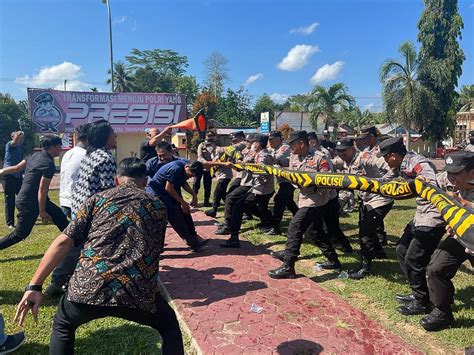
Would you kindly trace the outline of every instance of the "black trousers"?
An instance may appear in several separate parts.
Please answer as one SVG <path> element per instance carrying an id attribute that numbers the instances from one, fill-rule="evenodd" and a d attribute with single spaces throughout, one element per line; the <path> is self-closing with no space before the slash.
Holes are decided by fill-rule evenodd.
<path id="1" fill-rule="evenodd" d="M 393 201 L 389 204 L 370 210 L 361 202 L 359 205 L 359 239 L 361 251 L 361 255 L 367 259 L 372 260 L 377 252 L 383 249 L 378 236 L 377 230 L 382 224 L 385 217 L 394 205 Z"/>
<path id="2" fill-rule="evenodd" d="M 135 322 L 142 325 L 150 326 L 158 331 L 162 339 L 162 354 L 184 354 L 182 336 L 176 316 L 173 310 L 166 301 L 161 294 L 156 294 L 156 313 L 147 312 L 136 309 L 124 307 L 110 307 L 90 305 L 68 301 L 64 295 L 61 299 L 53 323 L 49 354 L 54 355 L 74 354 L 75 331 L 80 325 L 85 324 L 93 320 L 108 317 L 116 317 Z M 129 340 L 133 343 L 133 338 Z M 95 350 L 90 349 L 91 353 Z"/>
<path id="3" fill-rule="evenodd" d="M 437 308 L 446 308 L 454 303 L 454 295 L 455 289 L 452 280 L 462 263 L 468 259 L 474 266 L 474 256 L 466 253 L 464 247 L 452 237 L 449 237 L 440 243 L 434 252 L 427 268 L 427 278 L 430 300 Z"/>
<path id="4" fill-rule="evenodd" d="M 9 234 L 0 240 L 0 251 L 21 241 L 28 237 L 32 230 L 39 214 L 38 202 L 37 201 L 25 203 L 22 201 L 17 201 L 16 206 L 18 211 L 16 228 Z M 67 218 L 59 207 L 47 199 L 46 204 L 46 211 L 52 219 L 53 222 L 61 232 L 68 226 L 69 222 Z"/>
<path id="5" fill-rule="evenodd" d="M 234 207 L 238 201 L 245 197 L 251 188 L 250 186 L 237 186 L 232 192 L 228 192 L 226 198 L 225 202 L 224 215 L 226 225 L 230 227 L 231 223 L 232 213 Z"/>
<path id="6" fill-rule="evenodd" d="M 225 203 L 226 196 L 227 192 L 227 187 L 230 182 L 230 178 L 228 179 L 219 179 L 217 180 L 217 184 L 215 188 L 214 193 L 213 210 L 217 211 L 220 205 L 221 200 Z"/>
<path id="7" fill-rule="evenodd" d="M 324 256 L 325 256 L 331 261 L 337 261 L 338 259 L 337 254 L 332 245 L 332 244 L 324 230 L 323 225 L 323 210 L 324 206 L 318 207 L 305 207 L 299 208 L 297 212 L 289 224 L 287 233 L 288 237 L 285 249 L 285 256 L 294 260 L 300 255 L 300 249 L 303 239 L 305 233 L 308 233 L 312 240 L 321 250 Z"/>
<path id="8" fill-rule="evenodd" d="M 351 247 L 349 241 L 343 232 L 340 226 L 339 214 L 340 212 L 340 206 L 338 196 L 330 200 L 324 207 L 322 211 L 323 213 L 322 217 L 325 224 L 327 228 L 327 232 L 330 238 L 335 241 L 340 243 L 342 247 Z"/>
<path id="9" fill-rule="evenodd" d="M 257 208 L 263 225 L 267 226 L 276 227 L 278 226 L 277 222 L 269 210 L 268 205 L 273 193 L 265 195 L 258 195 L 249 192 L 243 196 L 235 203 L 233 208 L 230 222 L 231 234 L 231 238 L 237 239 L 241 226 L 244 212 Z"/>
<path id="10" fill-rule="evenodd" d="M 274 202 L 273 215 L 279 224 L 282 220 L 285 209 L 288 208 L 291 213 L 295 215 L 298 209 L 298 207 L 294 200 L 294 194 L 295 188 L 291 183 L 287 182 L 280 182 L 278 191 L 274 198 Z"/>
<path id="11" fill-rule="evenodd" d="M 242 178 L 235 178 L 230 185 L 227 190 L 227 195 L 228 195 L 234 191 L 234 190 L 240 186 Z"/>
<path id="12" fill-rule="evenodd" d="M 425 303 L 429 301 L 429 295 L 426 277 L 426 268 L 430 260 L 431 256 L 435 250 L 445 231 L 445 227 L 421 227 L 415 228 L 410 222 L 405 228 L 404 232 L 397 245 L 396 250 L 397 257 L 401 268 L 408 281 L 414 295 L 417 300 Z"/>
<path id="13" fill-rule="evenodd" d="M 177 203 L 165 203 L 167 210 L 168 221 L 171 226 L 182 239 L 186 241 L 187 245 L 192 248 L 196 246 L 199 242 L 191 214 L 186 214 L 182 212 L 181 206 Z"/>
<path id="14" fill-rule="evenodd" d="M 202 177 L 203 181 L 204 189 L 204 203 L 209 203 L 211 192 L 212 182 L 212 178 L 209 171 L 203 171 L 203 175 L 195 178 L 195 180 L 193 186 L 193 191 L 197 194 L 199 191 L 201 183 L 201 177 Z"/>
<path id="15" fill-rule="evenodd" d="M 15 210 L 15 202 L 16 196 L 19 192 L 22 184 L 22 178 L 17 178 L 11 175 L 7 175 L 0 179 L 4 191 L 5 199 L 5 218 L 7 226 L 15 226 L 15 220 L 14 216 Z"/>

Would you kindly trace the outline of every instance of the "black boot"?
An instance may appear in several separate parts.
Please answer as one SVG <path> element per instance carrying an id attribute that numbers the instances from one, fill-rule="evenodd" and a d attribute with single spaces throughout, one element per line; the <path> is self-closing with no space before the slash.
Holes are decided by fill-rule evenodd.
<path id="1" fill-rule="evenodd" d="M 432 312 L 420 320 L 420 324 L 425 330 L 430 331 L 436 331 L 448 328 L 454 323 L 454 318 L 450 306 L 445 307 L 440 307 L 434 308 Z"/>
<path id="2" fill-rule="evenodd" d="M 349 273 L 348 278 L 351 279 L 359 280 L 371 274 L 371 260 L 365 257 L 362 257 L 360 266 L 358 270 L 351 270 Z"/>
<path id="3" fill-rule="evenodd" d="M 212 209 L 205 211 L 205 214 L 210 217 L 215 218 L 217 213 L 217 210 L 215 209 Z"/>
<path id="4" fill-rule="evenodd" d="M 285 257 L 284 261 L 281 267 L 278 268 L 274 270 L 270 270 L 268 273 L 269 276 L 274 279 L 280 279 L 295 278 L 296 274 L 294 266 L 295 264 L 296 258 L 292 257 L 293 258 Z"/>
<path id="5" fill-rule="evenodd" d="M 397 311 L 402 314 L 407 316 L 411 315 L 426 314 L 430 313 L 432 309 L 430 304 L 426 301 L 416 300 L 414 301 L 406 304 L 397 308 Z"/>
<path id="6" fill-rule="evenodd" d="M 340 270 L 341 268 L 341 264 L 339 261 L 339 260 L 332 261 L 328 260 L 328 261 L 321 263 L 319 263 L 319 265 L 322 269 L 329 270 Z"/>
<path id="7" fill-rule="evenodd" d="M 270 254 L 272 257 L 277 259 L 283 262 L 285 257 L 285 251 L 283 250 L 279 251 L 272 251 Z"/>
<path id="8" fill-rule="evenodd" d="M 223 243 L 220 244 L 220 247 L 227 248 L 240 248 L 240 244 L 239 240 L 238 235 L 231 235 L 231 237 Z"/>
<path id="9" fill-rule="evenodd" d="M 411 302 L 415 301 L 415 296 L 411 293 L 409 294 L 396 294 L 394 297 L 397 302 L 404 304 L 411 303 Z"/>

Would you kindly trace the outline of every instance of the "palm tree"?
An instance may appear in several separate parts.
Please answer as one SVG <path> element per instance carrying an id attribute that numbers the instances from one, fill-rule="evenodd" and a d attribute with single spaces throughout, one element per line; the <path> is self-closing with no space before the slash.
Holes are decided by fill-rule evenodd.
<path id="1" fill-rule="evenodd" d="M 337 134 L 337 128 L 338 124 L 336 118 L 338 112 L 351 109 L 354 106 L 355 102 L 354 98 L 348 94 L 348 88 L 342 83 L 337 83 L 327 88 L 320 86 L 316 86 L 307 96 L 306 108 L 310 113 L 310 120 L 313 127 L 315 130 L 317 127 L 317 120 L 320 114 L 325 114 L 325 129 L 327 130 L 330 124 L 334 126 L 333 135 Z"/>
<path id="2" fill-rule="evenodd" d="M 114 92 L 130 92 L 134 90 L 133 82 L 133 78 L 131 73 L 131 69 L 124 63 L 120 61 L 114 63 Z M 111 84 L 111 79 L 107 79 L 107 84 Z M 107 73 L 110 75 L 110 68 Z"/>
<path id="3" fill-rule="evenodd" d="M 410 138 L 410 130 L 413 126 L 418 130 L 422 130 L 423 126 L 423 117 L 429 117 L 435 104 L 435 100 L 431 91 L 420 82 L 417 77 L 418 69 L 420 64 L 418 58 L 414 45 L 410 42 L 405 42 L 400 45 L 399 52 L 403 61 L 391 59 L 386 60 L 381 66 L 379 75 L 381 83 L 383 84 L 383 98 L 386 109 L 387 115 L 393 117 L 404 126 L 407 132 L 407 149 L 409 148 Z"/>

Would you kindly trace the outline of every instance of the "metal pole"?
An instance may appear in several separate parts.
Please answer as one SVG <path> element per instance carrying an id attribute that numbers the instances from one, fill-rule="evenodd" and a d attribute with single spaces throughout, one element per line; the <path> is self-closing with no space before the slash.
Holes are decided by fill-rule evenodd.
<path id="1" fill-rule="evenodd" d="M 112 30 L 112 21 L 111 17 L 110 0 L 105 0 L 107 5 L 108 14 L 109 26 L 109 35 L 110 55 L 110 61 L 111 81 L 111 92 L 114 92 L 114 74 L 113 63 L 113 59 Z"/>

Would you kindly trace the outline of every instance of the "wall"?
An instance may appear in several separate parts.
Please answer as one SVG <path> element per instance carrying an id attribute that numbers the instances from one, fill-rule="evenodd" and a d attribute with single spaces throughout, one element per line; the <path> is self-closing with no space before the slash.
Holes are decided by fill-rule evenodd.
<path id="1" fill-rule="evenodd" d="M 140 157 L 140 146 L 142 142 L 146 137 L 145 132 L 141 132 L 137 133 L 117 133 L 117 141 L 116 158 L 118 162 L 125 158 L 132 156 Z"/>

